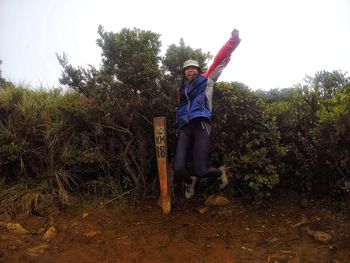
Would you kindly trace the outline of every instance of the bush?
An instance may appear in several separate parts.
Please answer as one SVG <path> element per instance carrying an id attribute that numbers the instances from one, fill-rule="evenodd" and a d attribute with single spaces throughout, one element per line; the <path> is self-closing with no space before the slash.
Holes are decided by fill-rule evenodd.
<path id="1" fill-rule="evenodd" d="M 349 175 L 348 164 L 348 129 L 349 125 L 348 110 L 349 79 L 342 72 L 327 72 L 323 71 L 316 74 L 314 78 L 308 77 L 307 85 L 297 85 L 293 88 L 264 94 L 259 90 L 259 95 L 267 102 L 269 115 L 275 116 L 278 128 L 281 134 L 280 144 L 288 150 L 282 161 L 285 167 L 284 172 L 280 177 L 283 185 L 301 192 L 312 192 L 316 194 L 326 194 L 346 188 Z"/>
<path id="2" fill-rule="evenodd" d="M 233 176 L 241 180 L 242 188 L 252 190 L 256 193 L 266 194 L 278 184 L 279 180 L 279 176 L 283 168 L 280 162 L 284 154 L 284 148 L 279 145 L 280 136 L 277 127 L 275 119 L 268 115 L 266 112 L 264 103 L 243 84 L 239 83 L 218 83 L 217 87 L 214 93 L 214 140 L 215 144 L 213 157 L 217 164 L 225 162 Z"/>
<path id="3" fill-rule="evenodd" d="M 325 103 L 321 107 L 317 114 L 319 118 L 319 125 L 314 130 L 314 139 L 318 155 L 318 165 L 324 164 L 327 168 L 327 172 L 323 178 L 323 182 L 328 186 L 327 190 L 340 192 L 346 195 L 349 195 L 350 191 L 350 85 L 347 89 L 341 90 L 336 93 L 335 96 L 325 101 Z"/>

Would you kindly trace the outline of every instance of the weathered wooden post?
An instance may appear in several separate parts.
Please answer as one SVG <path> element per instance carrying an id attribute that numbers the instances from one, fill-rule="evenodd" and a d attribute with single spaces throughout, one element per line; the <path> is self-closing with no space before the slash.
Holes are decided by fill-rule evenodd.
<path id="1" fill-rule="evenodd" d="M 166 117 L 162 116 L 163 117 L 155 117 L 153 121 L 154 121 L 154 129 L 156 150 L 158 171 L 159 176 L 160 188 L 160 205 L 162 209 L 164 214 L 169 214 L 171 210 L 171 199 L 170 182 L 168 173 L 167 146 L 167 134 Z"/>

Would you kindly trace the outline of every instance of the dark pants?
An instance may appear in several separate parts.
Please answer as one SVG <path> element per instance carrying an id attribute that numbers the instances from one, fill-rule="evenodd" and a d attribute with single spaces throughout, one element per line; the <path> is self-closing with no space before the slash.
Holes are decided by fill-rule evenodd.
<path id="1" fill-rule="evenodd" d="M 192 150 L 193 164 L 194 171 L 197 177 L 205 177 L 218 176 L 220 173 L 220 171 L 212 167 L 208 167 L 208 160 L 210 141 L 211 125 L 207 119 L 203 118 L 195 118 L 187 124 L 181 128 L 178 139 L 175 156 L 174 163 L 174 174 L 178 179 L 182 179 L 186 181 L 189 179 L 186 169 L 187 154 Z"/>

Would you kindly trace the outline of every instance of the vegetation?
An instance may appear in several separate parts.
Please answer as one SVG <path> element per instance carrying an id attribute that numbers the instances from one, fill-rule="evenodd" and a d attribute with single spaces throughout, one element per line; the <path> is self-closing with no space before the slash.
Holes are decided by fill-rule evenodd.
<path id="1" fill-rule="evenodd" d="M 86 69 L 81 67 L 75 68 L 69 64 L 67 55 L 56 55 L 63 69 L 60 83 L 69 87 L 68 93 L 59 89 L 49 90 L 32 90 L 11 84 L 0 76 L 0 191 L 0 202 L 11 211 L 24 210 L 33 213 L 43 195 L 54 195 L 61 205 L 68 204 L 72 196 L 78 193 L 114 197 L 130 194 L 136 198 L 145 198 L 158 195 L 158 185 L 153 130 L 153 117 L 161 115 L 168 117 L 169 160 L 174 154 L 177 133 L 175 116 L 176 102 L 176 88 L 181 80 L 181 64 L 187 59 L 196 57 L 205 68 L 211 55 L 185 45 L 182 39 L 178 45 L 170 45 L 163 59 L 160 55 L 161 42 L 158 34 L 138 29 L 123 29 L 118 33 L 106 32 L 101 25 L 98 30 L 100 37 L 96 42 L 102 50 L 102 64 L 100 70 L 90 66 Z M 306 77 L 306 82 L 287 89 L 272 89 L 268 91 L 251 91 L 244 83 L 232 82 L 217 82 L 214 94 L 214 124 L 211 160 L 215 165 L 226 164 L 233 179 L 231 183 L 244 194 L 267 195 L 276 188 L 285 187 L 301 192 L 311 192 L 315 194 L 335 194 L 343 200 L 350 199 L 350 80 L 346 73 L 340 71 L 328 72 L 316 72 L 315 77 Z"/>

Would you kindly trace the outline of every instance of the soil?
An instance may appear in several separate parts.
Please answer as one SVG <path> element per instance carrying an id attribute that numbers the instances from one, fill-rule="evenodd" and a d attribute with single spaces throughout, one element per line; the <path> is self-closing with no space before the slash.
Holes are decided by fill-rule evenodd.
<path id="1" fill-rule="evenodd" d="M 332 201 L 324 200 L 301 199 L 297 195 L 280 194 L 270 200 L 255 204 L 242 198 L 234 198 L 229 205 L 209 208 L 200 213 L 198 209 L 204 206 L 204 200 L 200 198 L 189 200 L 179 200 L 173 207 L 170 215 L 164 215 L 156 201 L 148 201 L 134 205 L 119 203 L 117 207 L 113 202 L 93 201 L 80 201 L 63 210 L 50 213 L 44 216 L 17 216 L 12 218 L 4 213 L 0 215 L 0 262 L 150 262 L 196 262 L 200 263 L 211 262 L 264 262 L 270 263 L 283 262 L 290 263 L 311 262 L 323 263 L 350 262 L 350 215 L 343 211 L 336 210 Z M 19 233 L 18 229 L 9 227 L 8 223 L 17 223 L 30 233 Z M 321 239 L 316 239 L 315 233 L 321 234 Z M 46 232 L 50 228 L 57 231 Z"/>

